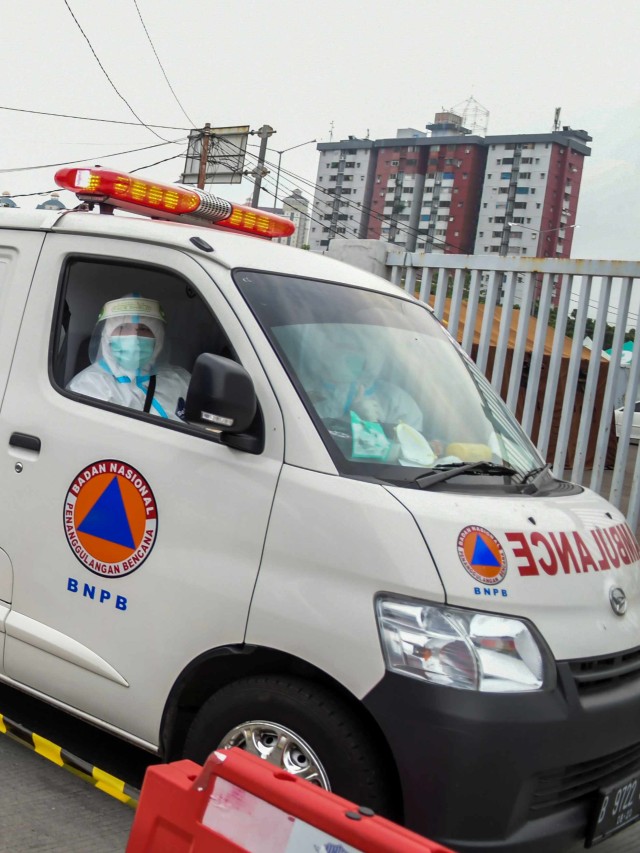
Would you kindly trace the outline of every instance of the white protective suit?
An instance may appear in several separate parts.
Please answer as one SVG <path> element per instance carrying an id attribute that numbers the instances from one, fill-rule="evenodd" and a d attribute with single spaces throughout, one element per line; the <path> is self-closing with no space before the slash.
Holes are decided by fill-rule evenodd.
<path id="1" fill-rule="evenodd" d="M 151 375 L 156 375 L 156 385 L 149 412 L 160 417 L 173 420 L 182 420 L 178 413 L 183 412 L 190 376 L 185 369 L 157 363 L 164 346 L 165 322 L 160 304 L 155 300 L 132 295 L 107 302 L 100 313 L 90 346 L 90 353 L 93 363 L 74 377 L 67 385 L 68 390 L 138 410 L 143 412 Z M 124 324 L 145 324 L 153 335 L 152 339 L 147 338 L 150 354 L 139 367 L 122 367 L 122 360 L 113 350 L 113 342 L 118 340 L 116 330 Z"/>
<path id="2" fill-rule="evenodd" d="M 323 418 L 346 419 L 352 411 L 365 421 L 385 423 L 393 426 L 403 423 L 420 431 L 423 425 L 423 415 L 415 400 L 405 390 L 394 384 L 379 378 L 388 354 L 384 346 L 384 331 L 368 326 L 335 326 L 316 326 L 309 329 L 304 343 L 309 375 L 304 383 L 318 413 Z"/>

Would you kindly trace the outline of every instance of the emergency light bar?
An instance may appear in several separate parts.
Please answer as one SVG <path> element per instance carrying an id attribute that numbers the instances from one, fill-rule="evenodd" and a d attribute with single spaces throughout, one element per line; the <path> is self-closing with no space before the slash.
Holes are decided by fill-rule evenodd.
<path id="1" fill-rule="evenodd" d="M 98 168 L 62 168 L 54 175 L 57 185 L 76 194 L 81 201 L 103 202 L 120 209 L 139 214 L 151 214 L 156 218 L 194 223 L 214 227 L 222 227 L 241 232 L 269 238 L 287 237 L 294 233 L 295 227 L 292 220 L 256 209 L 230 203 L 211 194 L 194 188 L 148 181 L 129 174 Z"/>

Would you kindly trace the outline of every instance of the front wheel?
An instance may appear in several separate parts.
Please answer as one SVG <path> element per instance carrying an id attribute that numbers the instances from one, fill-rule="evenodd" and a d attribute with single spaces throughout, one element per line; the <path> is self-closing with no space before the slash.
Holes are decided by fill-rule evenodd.
<path id="1" fill-rule="evenodd" d="M 244 679 L 224 687 L 207 700 L 198 713 L 189 731 L 185 745 L 185 756 L 203 765 L 212 750 L 239 747 L 297 776 L 389 817 L 394 817 L 394 798 L 390 777 L 380 757 L 380 749 L 357 715 L 326 688 L 301 679 L 275 676 L 256 676 Z"/>

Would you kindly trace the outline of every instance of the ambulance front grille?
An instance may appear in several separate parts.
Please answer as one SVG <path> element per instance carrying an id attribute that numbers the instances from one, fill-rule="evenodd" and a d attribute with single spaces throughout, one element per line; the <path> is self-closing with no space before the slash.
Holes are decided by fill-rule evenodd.
<path id="1" fill-rule="evenodd" d="M 586 799 L 601 788 L 618 781 L 640 769 L 640 743 L 606 756 L 547 772 L 536 777 L 533 797 L 530 808 L 531 816 L 540 817 L 542 812 L 554 812 L 566 806 Z"/>
<path id="2" fill-rule="evenodd" d="M 575 681 L 579 693 L 583 694 L 603 690 L 634 679 L 640 678 L 640 647 L 613 655 L 587 659 L 569 661 L 568 664 Z"/>

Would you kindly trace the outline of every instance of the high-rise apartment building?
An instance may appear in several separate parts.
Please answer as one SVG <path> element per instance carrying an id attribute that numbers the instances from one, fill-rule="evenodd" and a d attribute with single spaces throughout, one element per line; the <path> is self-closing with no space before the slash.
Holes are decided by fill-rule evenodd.
<path id="1" fill-rule="evenodd" d="M 482 137 L 469 134 L 456 113 L 442 112 L 427 127 L 431 134 L 409 128 L 399 130 L 395 138 L 376 140 L 350 138 L 344 141 L 318 144 L 320 154 L 309 242 L 312 250 L 323 251 L 333 238 L 350 237 L 381 239 L 410 250 L 453 253 L 490 253 L 569 257 L 579 193 L 584 157 L 590 154 L 588 133 L 567 127 L 547 134 Z"/>

